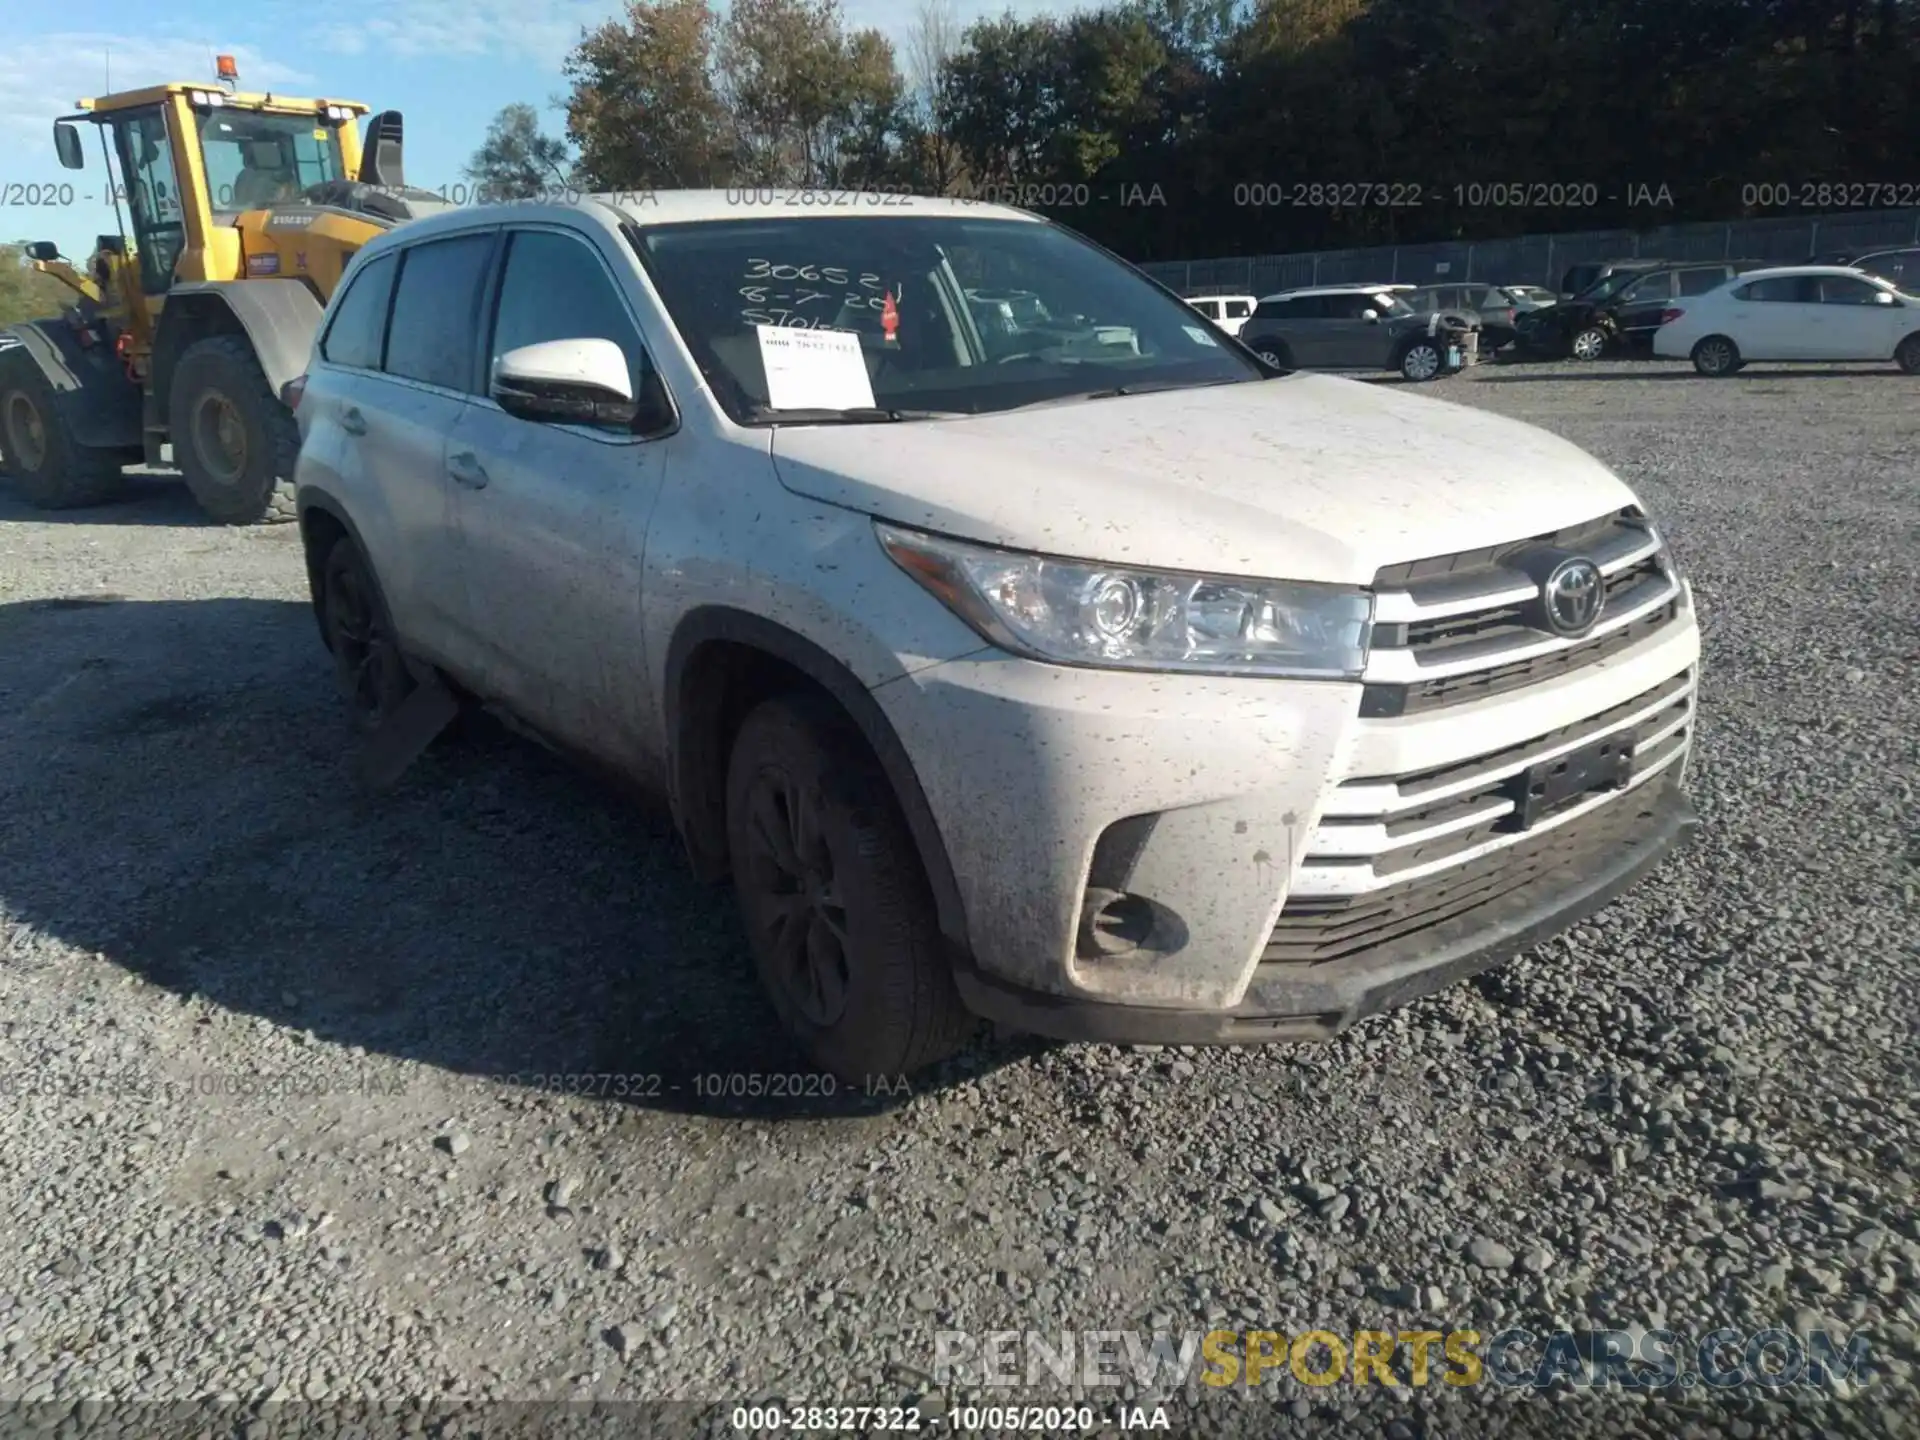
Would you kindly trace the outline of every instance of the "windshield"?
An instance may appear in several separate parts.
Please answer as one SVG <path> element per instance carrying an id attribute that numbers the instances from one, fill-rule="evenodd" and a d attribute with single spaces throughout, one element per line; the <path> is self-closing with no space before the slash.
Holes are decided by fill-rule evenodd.
<path id="1" fill-rule="evenodd" d="M 1508 295 L 1518 300 L 1545 303 L 1551 303 L 1557 298 L 1552 292 L 1538 286 L 1513 286 L 1506 287 Z"/>
<path id="2" fill-rule="evenodd" d="M 779 421 L 778 408 L 861 408 L 974 414 L 1131 388 L 1175 388 L 1262 379 L 1256 363 L 1223 345 L 1186 304 L 1061 227 L 1045 223 L 960 216 L 830 217 L 679 223 L 631 232 L 637 249 L 677 329 L 729 414 L 740 424 Z M 769 394 L 768 355 L 782 374 L 796 352 L 777 339 L 781 330 L 833 332 L 858 339 L 808 341 L 808 395 L 838 395 L 800 407 Z M 860 383 L 855 348 L 868 378 Z"/>
<path id="3" fill-rule="evenodd" d="M 344 169 L 337 124 L 316 116 L 269 114 L 222 108 L 203 114 L 200 121 L 202 150 L 212 206 L 216 212 L 234 213 L 297 199 L 309 188 L 343 178 Z"/>
<path id="4" fill-rule="evenodd" d="M 1628 285 L 1650 273 L 1646 270 L 1618 271 L 1597 281 L 1578 293 L 1574 298 L 1583 301 L 1603 301 L 1611 298 Z"/>

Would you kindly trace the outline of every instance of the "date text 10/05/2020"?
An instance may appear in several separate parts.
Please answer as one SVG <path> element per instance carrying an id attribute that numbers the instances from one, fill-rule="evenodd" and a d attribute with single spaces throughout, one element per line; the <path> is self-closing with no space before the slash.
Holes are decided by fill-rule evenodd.
<path id="1" fill-rule="evenodd" d="M 661 1072 L 503 1073 L 494 1078 L 503 1085 L 583 1098 L 644 1099 L 686 1094 L 702 1100 L 751 1098 L 804 1100 L 855 1097 L 905 1097 L 914 1093 L 906 1075 L 871 1073 L 851 1083 L 828 1073 L 715 1071 L 680 1075 Z"/>

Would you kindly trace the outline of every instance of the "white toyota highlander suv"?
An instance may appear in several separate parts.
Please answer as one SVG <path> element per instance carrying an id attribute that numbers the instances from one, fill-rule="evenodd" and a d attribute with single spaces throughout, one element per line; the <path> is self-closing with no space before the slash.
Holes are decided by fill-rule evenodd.
<path id="1" fill-rule="evenodd" d="M 958 201 L 852 194 L 753 206 L 716 191 L 465 209 L 407 224 L 365 246 L 334 297 L 297 400 L 299 513 L 317 619 L 357 718 L 375 733 L 422 693 L 490 705 L 552 744 L 668 794 L 696 874 L 734 880 L 752 959 L 781 1022 L 816 1063 L 846 1078 L 913 1071 L 960 1046 L 978 1015 L 1055 1038 L 1184 1043 L 1318 1038 L 1489 965 L 1581 919 L 1647 872 L 1695 823 L 1683 791 L 1700 648 L 1689 588 L 1629 487 L 1583 451 L 1539 429 L 1381 386 L 1270 368 L 1107 251 L 1026 212 Z M 1032 292 L 1044 317 L 983 335 L 968 296 L 981 290 Z"/>

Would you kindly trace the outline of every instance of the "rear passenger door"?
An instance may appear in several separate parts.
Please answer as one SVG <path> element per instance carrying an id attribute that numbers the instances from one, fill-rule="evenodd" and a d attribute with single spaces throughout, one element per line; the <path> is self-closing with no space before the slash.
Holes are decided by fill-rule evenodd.
<path id="1" fill-rule="evenodd" d="M 515 417 L 483 393 L 464 411 L 448 456 L 460 525 L 468 601 L 486 656 L 481 688 L 539 729 L 623 769 L 639 770 L 649 755 L 641 725 L 649 702 L 640 637 L 641 576 L 647 525 L 665 473 L 667 441 L 638 437 L 628 428 L 535 421 Z M 652 364 L 636 308 L 594 236 L 567 227 L 524 226 L 508 231 L 481 340 L 486 374 L 513 349 L 549 340 L 601 338 L 621 346 L 636 396 Z"/>
<path id="2" fill-rule="evenodd" d="M 1819 307 L 1811 276 L 1770 276 L 1748 282 L 1734 291 L 1735 341 L 1745 358 L 1759 360 L 1790 360 L 1815 358 L 1818 352 Z"/>
<path id="3" fill-rule="evenodd" d="M 394 621 L 411 649 L 458 674 L 472 664 L 452 504 L 445 476 L 444 452 L 473 382 L 471 356 L 479 294 L 494 241 L 491 230 L 434 239 L 374 257 L 354 276 L 321 341 L 320 356 L 330 373 L 324 390 L 329 413 L 309 421 L 310 433 L 327 448 L 315 456 L 329 471 L 377 574 Z"/>
<path id="4" fill-rule="evenodd" d="M 1661 313 L 1671 305 L 1675 292 L 1675 274 L 1671 272 L 1654 272 L 1628 285 L 1609 308 L 1624 339 L 1634 343 L 1646 340 L 1659 325 Z"/>

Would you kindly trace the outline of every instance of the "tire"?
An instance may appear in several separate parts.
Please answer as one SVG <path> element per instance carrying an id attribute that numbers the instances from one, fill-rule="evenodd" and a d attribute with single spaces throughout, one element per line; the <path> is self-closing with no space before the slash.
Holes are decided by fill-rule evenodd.
<path id="1" fill-rule="evenodd" d="M 59 510 L 103 504 L 121 498 L 125 488 L 121 451 L 79 445 L 56 402 L 54 390 L 26 348 L 14 345 L 0 354 L 0 467 L 28 503 L 42 510 Z"/>
<path id="2" fill-rule="evenodd" d="M 727 837 L 736 893 L 759 981 L 783 1027 L 813 1063 L 850 1084 L 913 1073 L 954 1054 L 976 1028 L 959 997 L 935 916 L 932 892 L 890 786 L 861 737 L 830 702 L 802 693 L 765 701 L 745 718 L 733 744 L 727 780 Z"/>
<path id="3" fill-rule="evenodd" d="M 319 601 L 323 633 L 335 667 L 336 681 L 357 731 L 366 736 L 378 730 L 413 690 L 413 682 L 381 591 L 364 554 L 351 538 L 343 535 L 330 548 L 323 564 Z"/>
<path id="4" fill-rule="evenodd" d="M 1281 341 L 1260 342 L 1255 352 L 1270 365 L 1282 369 L 1291 369 L 1295 368 L 1289 348 Z"/>
<path id="5" fill-rule="evenodd" d="M 1901 340 L 1895 352 L 1895 360 L 1902 372 L 1908 375 L 1920 375 L 1920 331 Z"/>
<path id="6" fill-rule="evenodd" d="M 285 522 L 295 518 L 293 477 L 300 441 L 295 418 L 269 386 L 250 342 L 240 335 L 219 335 L 196 342 L 181 355 L 174 369 L 168 409 L 175 461 L 200 507 L 213 519 L 232 525 Z"/>
<path id="7" fill-rule="evenodd" d="M 1737 347 L 1730 338 L 1719 335 L 1710 335 L 1697 342 L 1693 348 L 1690 357 L 1696 371 L 1703 376 L 1718 378 L 1731 375 L 1744 366 Z"/>
<path id="8" fill-rule="evenodd" d="M 1608 332 L 1597 326 L 1586 326 L 1575 332 L 1569 343 L 1569 354 L 1571 358 L 1585 362 L 1601 359 L 1606 354 L 1609 342 Z"/>
<path id="9" fill-rule="evenodd" d="M 1397 367 L 1403 378 L 1410 382 L 1423 383 L 1437 378 L 1444 370 L 1445 352 L 1438 342 L 1431 339 L 1418 339 L 1402 353 Z"/>

